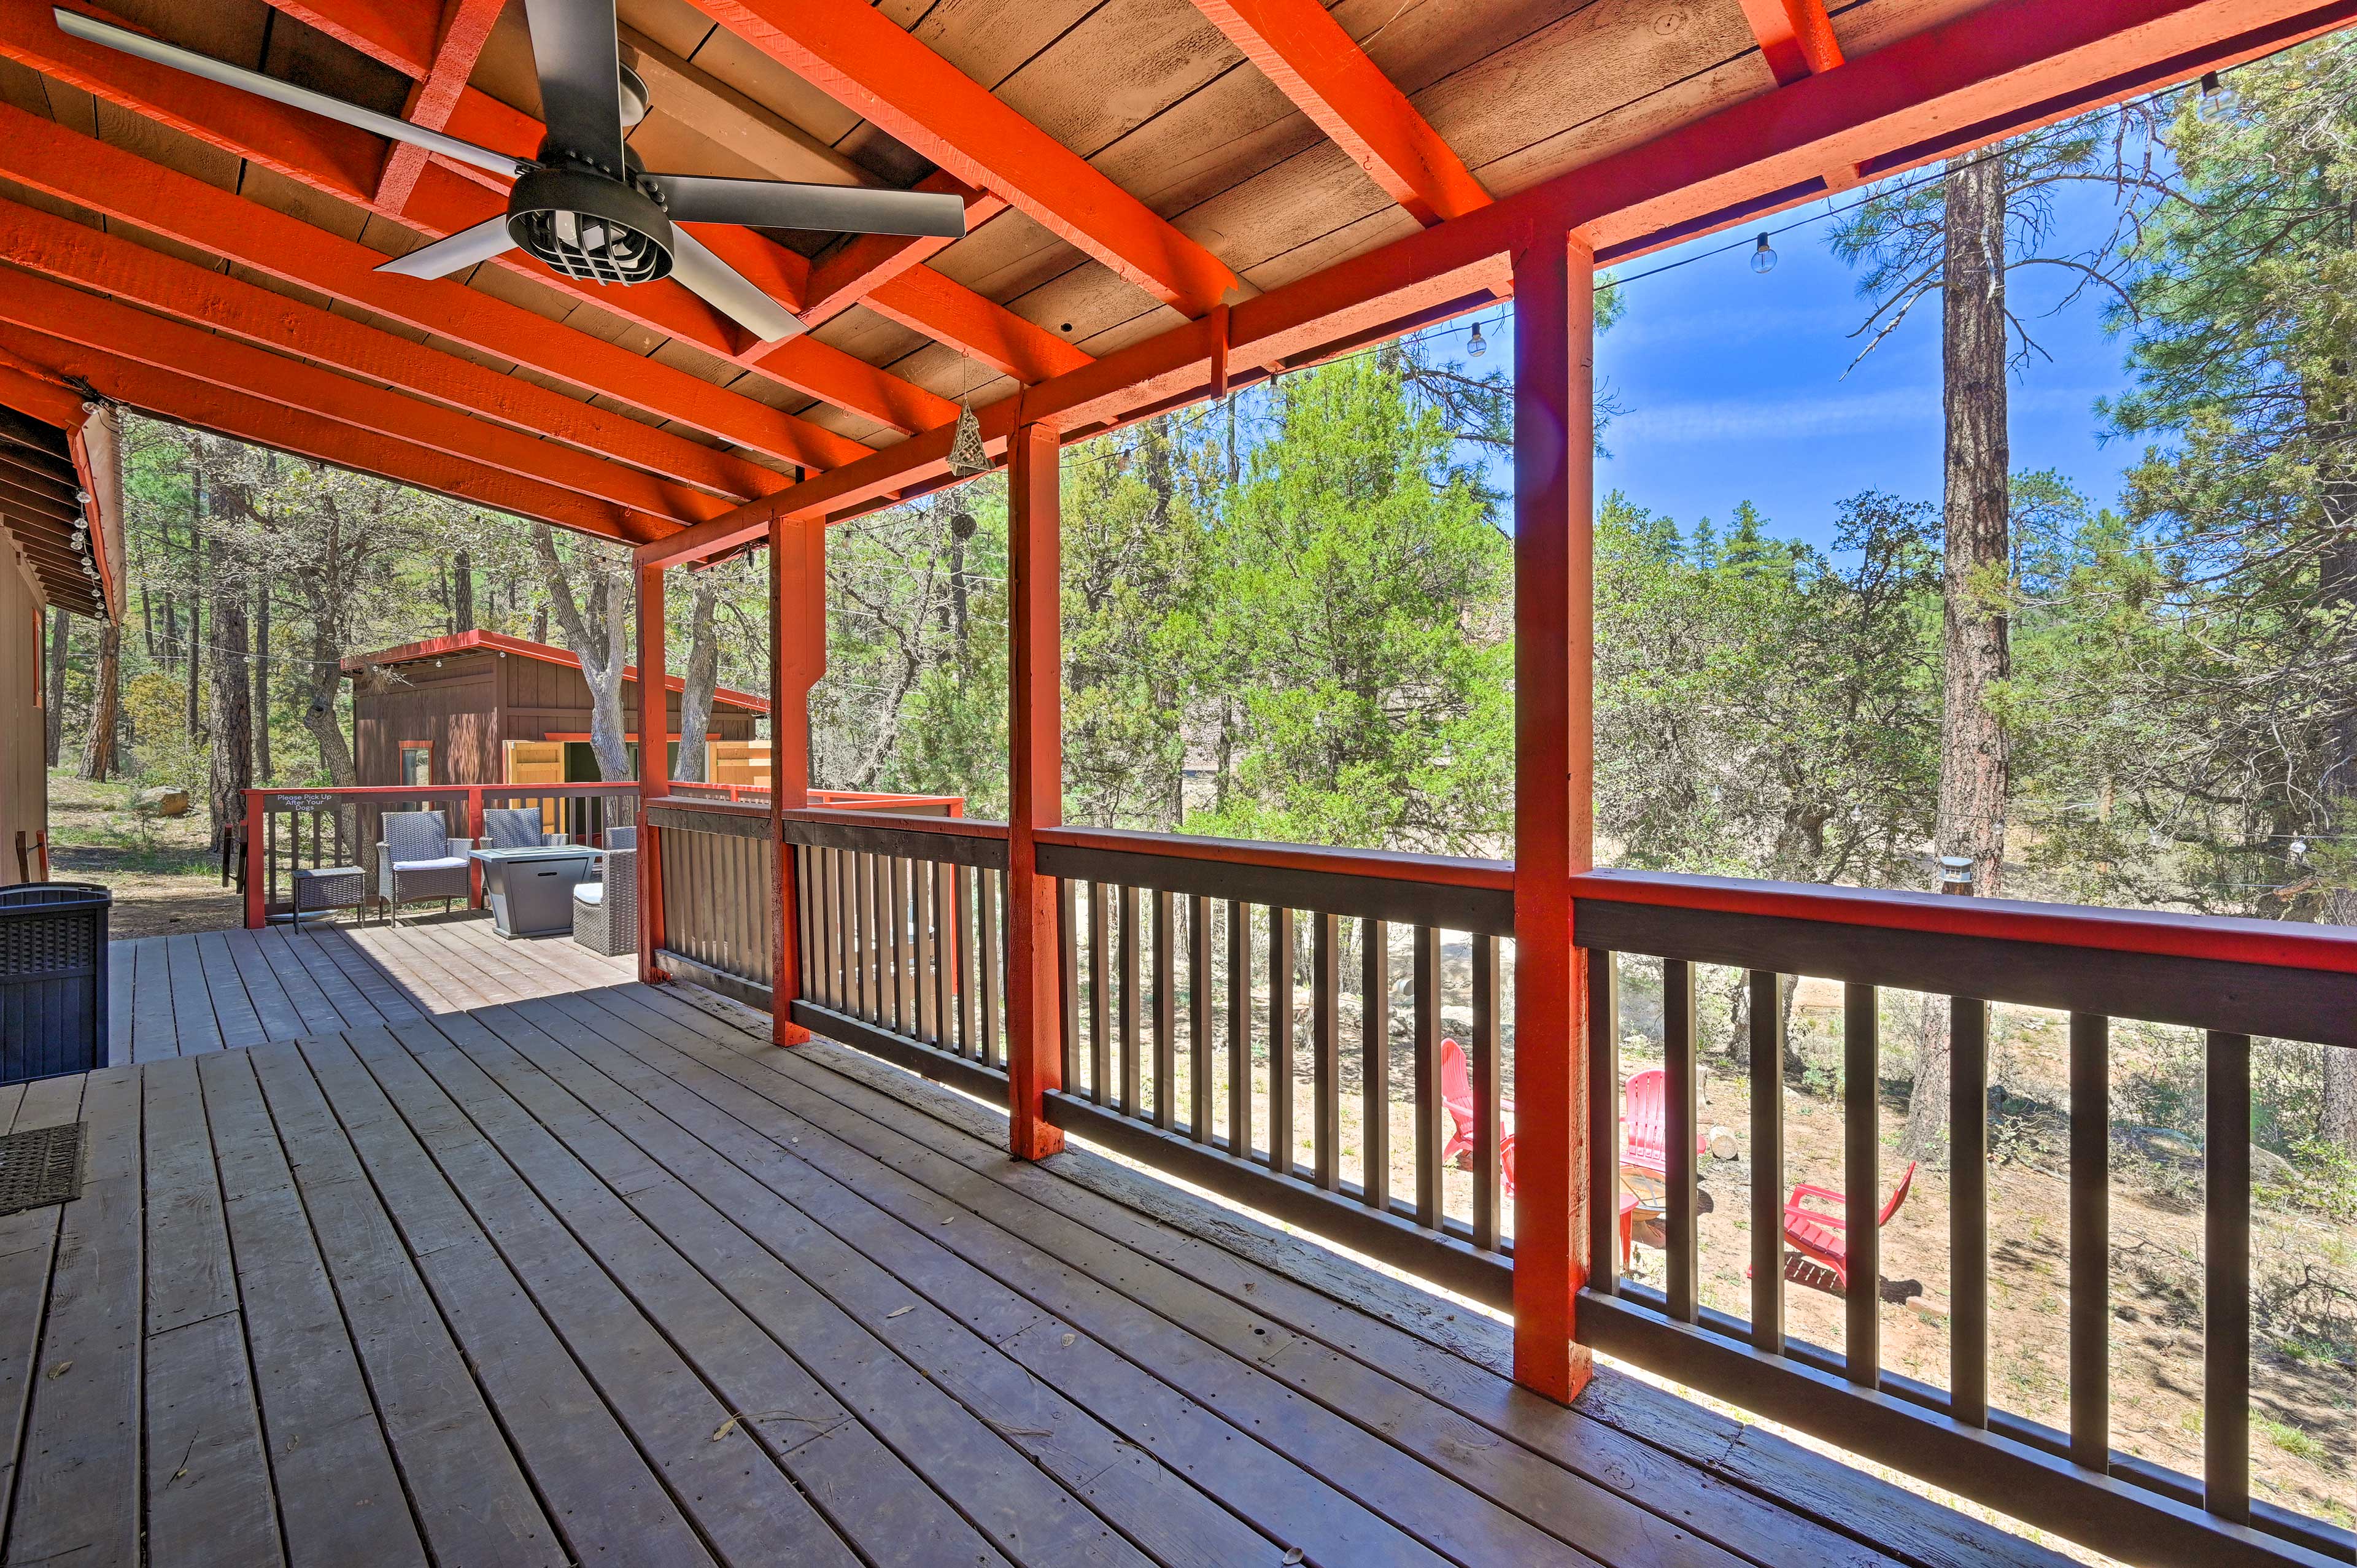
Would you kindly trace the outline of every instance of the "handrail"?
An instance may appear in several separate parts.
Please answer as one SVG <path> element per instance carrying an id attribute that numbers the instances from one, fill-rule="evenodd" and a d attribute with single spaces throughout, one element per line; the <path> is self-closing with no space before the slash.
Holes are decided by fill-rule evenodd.
<path id="1" fill-rule="evenodd" d="M 650 810 L 660 808 L 711 813 L 764 822 L 770 814 L 769 806 L 712 797 L 674 793 L 646 799 L 643 805 Z"/>
<path id="2" fill-rule="evenodd" d="M 1265 866 L 1386 880 L 1512 892 L 1513 864 L 1508 861 L 1221 838 L 1202 835 L 1078 827 L 1040 828 L 1035 837 L 1044 844 Z"/>
<path id="3" fill-rule="evenodd" d="M 789 809 L 780 813 L 783 822 L 823 824 L 830 828 L 866 829 L 878 832 L 931 833 L 952 836 L 1006 839 L 1010 832 L 1006 822 L 962 817 L 913 817 L 896 813 L 862 811 L 834 808 Z"/>
<path id="4" fill-rule="evenodd" d="M 2357 928 L 1995 898 L 1962 898 L 1928 893 L 1613 869 L 1574 875 L 1575 898 L 1706 911 L 1788 918 L 1838 924 L 2298 969 L 2357 974 Z"/>

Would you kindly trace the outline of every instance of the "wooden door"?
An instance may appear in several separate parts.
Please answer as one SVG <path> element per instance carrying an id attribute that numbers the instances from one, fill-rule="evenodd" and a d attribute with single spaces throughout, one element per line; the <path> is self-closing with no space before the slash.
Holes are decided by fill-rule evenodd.
<path id="1" fill-rule="evenodd" d="M 561 784 L 565 781 L 565 747 L 562 742 L 540 741 L 509 741 L 504 744 L 503 782 L 510 784 Z M 561 800 L 551 797 L 541 801 L 544 832 L 560 832 Z"/>

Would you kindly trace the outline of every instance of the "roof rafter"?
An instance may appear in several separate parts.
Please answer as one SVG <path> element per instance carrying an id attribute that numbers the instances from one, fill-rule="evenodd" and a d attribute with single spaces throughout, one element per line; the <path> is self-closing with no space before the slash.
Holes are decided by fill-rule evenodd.
<path id="1" fill-rule="evenodd" d="M 706 15 L 968 185 L 992 189 L 1049 230 L 1139 286 L 1191 317 L 1203 315 L 1243 285 L 1227 264 L 863 0 L 692 0 Z"/>
<path id="2" fill-rule="evenodd" d="M 917 266 L 876 286 L 859 302 L 877 314 L 932 338 L 996 371 L 1028 384 L 1092 363 L 1092 357 L 1065 339 L 931 269 Z"/>
<path id="3" fill-rule="evenodd" d="M 640 452 L 685 443 L 534 385 L 52 214 L 0 199 L 0 262 L 257 345 L 391 385 L 464 415 L 480 415 L 492 441 L 518 456 L 506 464 L 484 450 L 486 461 L 651 513 L 691 520 L 725 510 L 728 502 L 641 472 L 614 444 Z M 62 337 L 75 334 L 18 314 L 15 303 L 0 301 L 0 316 Z M 33 280 L 12 276 L 11 288 L 26 288 Z"/>
<path id="4" fill-rule="evenodd" d="M 1780 85 L 1789 85 L 1805 77 L 1832 70 L 1845 63 L 1843 52 L 1835 35 L 1824 0 L 1738 0 L 1765 60 Z"/>
<path id="5" fill-rule="evenodd" d="M 11 326 L 0 326 L 0 350 L 88 384 L 111 400 L 173 421 L 393 480 L 468 502 L 602 537 L 641 542 L 661 531 L 634 526 L 621 510 L 400 440 L 382 436 L 315 413 L 300 410 L 109 352 Z"/>
<path id="6" fill-rule="evenodd" d="M 1485 302 L 1515 250 L 1577 233 L 1608 263 L 1821 197 L 1826 166 L 1852 163 L 1878 178 L 2280 49 L 2357 21 L 2357 0 L 1993 0 L 1991 4 L 1892 43 L 1833 73 L 1743 102 L 1567 171 L 1468 215 L 1390 242 L 1236 305 L 1223 336 L 1207 320 L 1174 328 L 977 411 L 985 448 L 1002 454 L 1018 415 L 1083 434 L 1209 397 L 1215 355 L 1253 368 L 1235 382 L 1382 338 Z M 931 488 L 944 478 L 951 433 L 936 430 L 639 551 L 641 566 L 705 558 L 763 534 L 776 517 L 845 519 Z"/>
<path id="7" fill-rule="evenodd" d="M 1193 0 L 1197 7 L 1297 106 L 1401 206 L 1426 226 L 1475 210 L 1492 198 L 1433 127 L 1318 0 Z M 1781 0 L 1746 0 L 1746 5 L 1778 4 Z"/>
<path id="8" fill-rule="evenodd" d="M 946 237 L 854 236 L 814 263 L 800 314 L 814 328 L 858 302 L 874 288 L 924 263 L 954 242 Z M 921 191 L 958 195 L 964 199 L 968 233 L 1007 209 L 1005 200 L 991 192 L 968 186 L 943 171 L 937 170 L 912 188 Z"/>
<path id="9" fill-rule="evenodd" d="M 467 83 L 504 6 L 504 0 L 447 0 L 439 38 L 423 75 L 413 87 L 403 117 L 427 129 L 446 129 L 466 89 Z M 425 151 L 414 144 L 401 143 L 389 149 L 373 200 L 380 210 L 398 214 L 404 209 L 427 159 Z"/>
<path id="10" fill-rule="evenodd" d="M 706 498 L 683 516 L 652 506 L 685 493 L 653 485 L 642 475 L 469 416 L 24 273 L 6 274 L 0 289 L 0 320 L 60 343 L 81 347 L 437 453 L 511 482 L 549 520 L 606 519 L 615 537 L 656 538 L 723 506 Z"/>

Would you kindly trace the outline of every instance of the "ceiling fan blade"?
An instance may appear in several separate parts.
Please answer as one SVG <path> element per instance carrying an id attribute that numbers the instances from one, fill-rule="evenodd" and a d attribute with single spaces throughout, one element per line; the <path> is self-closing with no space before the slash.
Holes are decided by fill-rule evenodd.
<path id="1" fill-rule="evenodd" d="M 53 11 L 59 27 L 70 36 L 301 109 L 393 139 L 406 142 L 500 176 L 514 177 L 526 163 L 514 157 L 243 68 L 238 67 L 62 8 Z"/>
<path id="2" fill-rule="evenodd" d="M 527 0 L 527 17 L 543 99 L 544 116 L 550 144 L 588 158 L 593 164 L 619 176 L 623 168 L 623 138 L 617 19 L 614 0 Z"/>
<path id="3" fill-rule="evenodd" d="M 803 323 L 683 230 L 676 227 L 672 230 L 673 262 L 672 277 L 767 342 L 791 337 L 805 330 Z"/>
<path id="4" fill-rule="evenodd" d="M 664 191 L 669 214 L 674 221 L 709 222 L 831 232 L 872 233 L 961 238 L 966 232 L 963 200 L 957 196 L 936 193 L 679 175 L 650 177 Z"/>
<path id="5" fill-rule="evenodd" d="M 515 248 L 503 214 L 380 264 L 374 271 L 429 279 L 447 276 Z"/>

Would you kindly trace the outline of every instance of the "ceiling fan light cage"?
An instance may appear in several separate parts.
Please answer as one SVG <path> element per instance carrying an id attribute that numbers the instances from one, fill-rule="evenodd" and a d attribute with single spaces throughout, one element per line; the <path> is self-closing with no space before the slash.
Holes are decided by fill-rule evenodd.
<path id="1" fill-rule="evenodd" d="M 635 182 L 557 166 L 535 170 L 520 179 L 511 197 L 507 229 L 517 245 L 560 274 L 584 281 L 632 285 L 660 280 L 672 271 L 670 222 L 659 200 Z"/>

